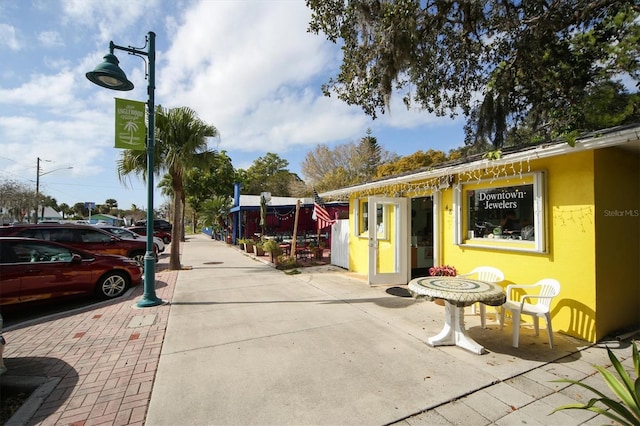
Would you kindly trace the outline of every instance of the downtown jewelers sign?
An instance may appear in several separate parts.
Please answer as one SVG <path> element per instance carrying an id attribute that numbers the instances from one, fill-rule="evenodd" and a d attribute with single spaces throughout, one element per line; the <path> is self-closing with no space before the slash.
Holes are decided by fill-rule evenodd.
<path id="1" fill-rule="evenodd" d="M 115 148 L 135 150 L 146 150 L 146 138 L 147 134 L 145 121 L 146 103 L 137 101 L 115 98 Z"/>

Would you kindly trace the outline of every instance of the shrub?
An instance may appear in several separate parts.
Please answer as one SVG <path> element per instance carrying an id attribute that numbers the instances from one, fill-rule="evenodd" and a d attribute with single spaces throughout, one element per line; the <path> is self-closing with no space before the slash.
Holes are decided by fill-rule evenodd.
<path id="1" fill-rule="evenodd" d="M 303 266 L 293 257 L 288 256 L 284 256 L 280 255 L 282 256 L 278 256 L 278 264 L 277 269 L 282 270 L 292 269 L 297 268 Z"/>
<path id="2" fill-rule="evenodd" d="M 623 425 L 640 425 L 640 360 L 635 340 L 632 345 L 632 354 L 633 362 L 636 378 L 632 381 L 629 375 L 624 369 L 617 357 L 607 348 L 608 355 L 611 362 L 620 379 L 619 381 L 613 374 L 603 367 L 599 366 L 594 366 L 598 371 L 608 386 L 619 398 L 620 402 L 611 399 L 602 393 L 590 386 L 578 381 L 567 379 L 559 379 L 554 382 L 562 382 L 574 384 L 587 389 L 596 394 L 599 398 L 591 398 L 587 404 L 570 404 L 556 408 L 551 414 L 555 413 L 556 411 L 568 409 L 579 409 L 591 411 L 609 418 Z M 602 404 L 605 408 L 595 406 L 598 403 Z"/>

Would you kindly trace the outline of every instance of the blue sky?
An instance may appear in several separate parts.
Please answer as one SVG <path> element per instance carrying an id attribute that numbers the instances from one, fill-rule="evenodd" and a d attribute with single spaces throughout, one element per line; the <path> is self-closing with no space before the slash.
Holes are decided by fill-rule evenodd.
<path id="1" fill-rule="evenodd" d="M 248 168 L 255 159 L 273 151 L 289 162 L 289 169 L 302 176 L 300 166 L 306 154 L 318 144 L 336 145 L 361 139 L 369 127 L 383 148 L 404 156 L 419 150 L 438 149 L 445 151 L 463 145 L 462 119 L 437 118 L 423 111 L 407 111 L 398 95 L 392 98 L 390 112 L 373 121 L 357 107 L 350 107 L 335 98 L 324 97 L 319 88 L 338 72 L 341 51 L 326 39 L 307 32 L 310 13 L 303 0 L 183 0 L 108 0 L 0 0 L 0 181 L 11 179 L 35 187 L 37 158 L 42 158 L 40 190 L 60 203 L 93 202 L 101 204 L 110 197 L 118 201 L 120 208 L 147 208 L 146 184 L 134 178 L 126 186 L 118 180 L 115 163 L 121 152 L 114 148 L 114 97 L 147 101 L 144 61 L 116 50 L 120 65 L 136 88 L 130 92 L 116 92 L 98 87 L 87 80 L 85 74 L 101 62 L 111 41 L 118 45 L 143 48 L 147 31 L 156 32 L 156 103 L 166 107 L 193 107 L 201 119 L 219 129 L 220 139 L 210 141 L 211 148 L 226 150 L 236 168 Z M 155 208 L 167 202 L 156 192 Z"/>

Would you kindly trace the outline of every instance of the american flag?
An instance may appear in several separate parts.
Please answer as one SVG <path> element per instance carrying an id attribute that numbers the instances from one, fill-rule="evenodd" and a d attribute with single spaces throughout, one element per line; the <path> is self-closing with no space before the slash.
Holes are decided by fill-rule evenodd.
<path id="1" fill-rule="evenodd" d="M 336 220 L 330 217 L 329 213 L 324 206 L 324 203 L 320 197 L 315 189 L 313 189 L 314 203 L 314 209 L 313 213 L 312 218 L 317 221 L 318 226 L 318 230 L 331 226 Z"/>

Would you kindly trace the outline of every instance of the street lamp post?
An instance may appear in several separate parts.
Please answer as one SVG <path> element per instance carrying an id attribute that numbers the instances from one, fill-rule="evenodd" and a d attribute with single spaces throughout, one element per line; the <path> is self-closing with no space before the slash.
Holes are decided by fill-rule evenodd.
<path id="1" fill-rule="evenodd" d="M 147 90 L 148 94 L 147 110 L 148 118 L 147 145 L 147 191 L 146 252 L 144 258 L 144 292 L 142 297 L 137 303 L 137 307 L 150 307 L 159 305 L 164 302 L 155 295 L 155 261 L 153 236 L 154 230 L 153 226 L 154 222 L 153 213 L 154 164 L 155 126 L 155 102 L 154 98 L 155 84 L 155 32 L 148 32 L 146 39 L 147 51 L 131 47 L 119 46 L 110 41 L 110 53 L 104 56 L 105 61 L 96 67 L 94 71 L 86 72 L 86 77 L 92 82 L 103 87 L 120 91 L 128 91 L 134 88 L 133 83 L 128 80 L 125 74 L 118 65 L 119 61 L 113 53 L 116 49 L 121 50 L 140 57 L 146 56 L 148 60 Z"/>
<path id="2" fill-rule="evenodd" d="M 55 169 L 47 172 L 41 173 L 40 163 L 43 161 L 50 162 L 50 160 L 43 160 L 39 157 L 37 157 L 37 167 L 36 190 L 36 206 L 35 217 L 34 221 L 37 225 L 38 221 L 38 212 L 40 201 L 40 194 L 39 189 L 40 177 L 54 172 L 59 170 L 72 169 L 72 166 L 64 167 Z M 44 205 L 43 208 L 44 211 Z"/>

